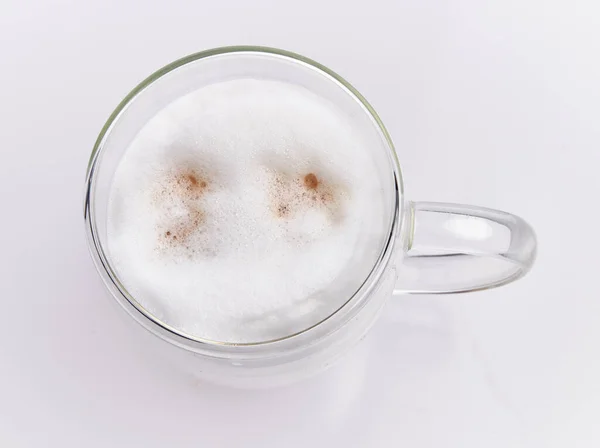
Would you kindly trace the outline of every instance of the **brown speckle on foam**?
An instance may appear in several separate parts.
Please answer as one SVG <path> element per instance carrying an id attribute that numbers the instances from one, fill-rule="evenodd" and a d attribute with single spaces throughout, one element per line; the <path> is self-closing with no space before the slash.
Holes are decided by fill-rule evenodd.
<path id="1" fill-rule="evenodd" d="M 199 199 L 208 187 L 209 185 L 208 180 L 201 173 L 191 169 L 186 169 L 169 175 L 166 181 L 167 185 L 166 190 L 172 194 L 174 194 L 183 199 L 184 197 L 188 199 Z"/>
<path id="2" fill-rule="evenodd" d="M 204 213 L 198 207 L 191 206 L 187 211 L 187 215 L 181 217 L 169 219 L 169 229 L 164 234 L 164 241 L 168 244 L 172 244 L 183 245 L 188 241 L 192 234 L 201 229 L 201 228 L 204 223 Z"/>
<path id="3" fill-rule="evenodd" d="M 323 211 L 333 220 L 339 219 L 341 208 L 341 197 L 342 191 L 340 187 L 328 181 L 328 178 L 319 178 L 313 171 L 296 176 L 291 176 L 280 173 L 275 173 L 271 183 L 271 190 L 270 190 L 272 209 L 275 216 L 281 219 L 286 219 L 297 215 L 309 209 L 315 209 Z"/>
<path id="4" fill-rule="evenodd" d="M 285 217 L 289 212 L 289 206 L 284 204 L 280 204 L 277 208 L 277 216 L 280 217 Z"/>
<path id="5" fill-rule="evenodd" d="M 304 176 L 303 181 L 305 187 L 310 190 L 315 190 L 319 185 L 319 181 L 315 174 L 313 173 L 309 173 Z"/>
<path id="6" fill-rule="evenodd" d="M 158 243 L 158 249 L 179 248 L 184 249 L 188 252 L 196 252 L 190 243 L 191 237 L 198 232 L 202 231 L 206 223 L 206 217 L 202 207 L 202 198 L 209 189 L 210 181 L 201 171 L 187 167 L 169 172 L 160 183 L 159 187 L 154 195 L 154 205 L 164 209 L 164 218 L 157 224 L 160 237 Z M 177 210 L 176 214 L 169 212 L 173 207 Z"/>

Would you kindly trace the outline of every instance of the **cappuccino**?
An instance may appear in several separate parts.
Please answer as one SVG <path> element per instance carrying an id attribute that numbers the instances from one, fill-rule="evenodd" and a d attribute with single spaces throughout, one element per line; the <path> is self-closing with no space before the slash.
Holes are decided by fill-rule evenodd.
<path id="1" fill-rule="evenodd" d="M 230 343 L 262 342 L 292 335 L 320 322 L 341 307 L 360 287 L 376 263 L 389 230 L 379 173 L 371 154 L 349 119 L 332 103 L 302 87 L 281 82 L 253 79 L 239 79 L 211 84 L 174 101 L 152 118 L 138 133 L 123 156 L 114 176 L 109 199 L 107 228 L 109 256 L 119 279 L 132 297 L 154 317 L 193 338 Z"/>

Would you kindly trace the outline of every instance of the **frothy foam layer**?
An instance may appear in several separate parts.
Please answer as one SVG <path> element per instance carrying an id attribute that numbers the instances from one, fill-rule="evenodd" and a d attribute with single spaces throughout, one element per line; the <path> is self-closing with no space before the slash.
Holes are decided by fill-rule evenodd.
<path id="1" fill-rule="evenodd" d="M 242 79 L 210 85 L 175 101 L 156 115 L 138 134 L 122 158 L 114 177 L 108 209 L 108 241 L 110 258 L 122 283 L 137 301 L 160 320 L 191 336 L 223 342 L 256 342 L 288 336 L 317 323 L 343 305 L 362 284 L 377 260 L 386 231 L 382 189 L 373 160 L 350 123 L 332 104 L 302 88 L 273 81 Z"/>

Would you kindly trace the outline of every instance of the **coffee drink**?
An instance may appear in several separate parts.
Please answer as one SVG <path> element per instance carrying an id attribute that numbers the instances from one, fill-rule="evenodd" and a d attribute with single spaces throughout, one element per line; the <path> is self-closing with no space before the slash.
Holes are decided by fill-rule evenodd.
<path id="1" fill-rule="evenodd" d="M 302 87 L 281 82 L 256 79 L 236 79 L 209 85 L 176 100 L 153 117 L 131 142 L 114 175 L 108 210 L 108 254 L 119 278 L 131 296 L 152 315 L 178 331 L 195 338 L 228 343 L 260 342 L 289 336 L 318 323 L 343 305 L 359 288 L 376 263 L 388 231 L 381 182 L 369 147 L 363 143 L 348 119 L 335 105 Z"/>

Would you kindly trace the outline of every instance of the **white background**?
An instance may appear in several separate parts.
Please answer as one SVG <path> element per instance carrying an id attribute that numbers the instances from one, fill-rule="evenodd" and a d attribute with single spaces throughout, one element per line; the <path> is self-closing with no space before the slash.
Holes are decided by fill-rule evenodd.
<path id="1" fill-rule="evenodd" d="M 198 1 L 194 2 L 5 0 L 0 3 L 0 199 L 3 211 L 0 227 L 0 447 L 227 447 L 231 446 L 272 447 L 596 447 L 600 445 L 600 276 L 599 264 L 600 128 L 600 4 L 595 0 L 459 0 L 338 1 Z M 405 297 L 393 301 L 368 338 L 340 365 L 314 380 L 274 391 L 237 391 L 201 383 L 157 362 L 143 350 L 150 337 L 123 315 L 106 293 L 88 255 L 84 237 L 82 195 L 86 164 L 97 133 L 114 107 L 132 87 L 157 68 L 188 53 L 229 44 L 261 44 L 293 50 L 328 65 L 356 86 L 380 113 L 398 148 L 409 199 L 470 203 L 507 210 L 523 216 L 536 228 L 540 247 L 537 264 L 526 278 L 505 288 L 470 295 Z"/>

